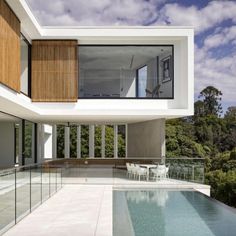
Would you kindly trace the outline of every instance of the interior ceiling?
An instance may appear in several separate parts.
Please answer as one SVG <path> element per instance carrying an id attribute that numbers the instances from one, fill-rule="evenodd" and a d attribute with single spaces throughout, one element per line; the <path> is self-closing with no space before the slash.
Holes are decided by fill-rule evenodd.
<path id="1" fill-rule="evenodd" d="M 171 52 L 172 48 L 169 46 L 111 46 L 80 46 L 79 53 L 80 69 L 87 70 L 103 70 L 107 69 L 118 70 L 124 69 L 125 70 L 135 69 L 143 65 L 152 59 L 164 53 Z"/>

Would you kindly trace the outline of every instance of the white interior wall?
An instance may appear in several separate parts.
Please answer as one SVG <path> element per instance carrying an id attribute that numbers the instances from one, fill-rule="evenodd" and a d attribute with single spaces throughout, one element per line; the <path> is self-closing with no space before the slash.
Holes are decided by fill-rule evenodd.
<path id="1" fill-rule="evenodd" d="M 157 58 L 154 58 L 150 60 L 146 63 L 147 67 L 147 84 L 146 88 L 151 91 L 153 91 L 153 90 L 157 84 L 158 79 L 157 76 Z M 150 96 L 152 95 L 147 95 Z"/>
<path id="2" fill-rule="evenodd" d="M 136 70 L 122 70 L 121 78 L 120 83 L 120 93 L 121 97 L 135 97 L 136 95 Z"/>

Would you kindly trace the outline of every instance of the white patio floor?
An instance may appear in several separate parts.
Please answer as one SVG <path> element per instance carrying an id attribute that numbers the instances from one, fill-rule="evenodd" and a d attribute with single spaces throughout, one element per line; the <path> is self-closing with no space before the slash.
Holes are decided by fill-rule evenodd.
<path id="1" fill-rule="evenodd" d="M 113 183 L 109 184 L 108 178 L 106 184 L 102 184 L 100 178 L 85 179 L 81 178 L 81 183 L 71 184 L 65 184 L 62 189 L 16 225 L 3 235 L 8 236 L 15 236 L 19 235 L 30 236 L 47 236 L 51 235 L 64 236 L 72 236 L 76 235 L 87 236 L 112 236 L 112 189 L 151 188 L 192 189 L 199 190 L 207 195 L 210 191 L 210 187 L 206 185 L 192 183 L 168 179 L 156 182 L 138 181 L 120 178 L 113 179 Z M 73 181 L 71 177 L 69 182 Z"/>

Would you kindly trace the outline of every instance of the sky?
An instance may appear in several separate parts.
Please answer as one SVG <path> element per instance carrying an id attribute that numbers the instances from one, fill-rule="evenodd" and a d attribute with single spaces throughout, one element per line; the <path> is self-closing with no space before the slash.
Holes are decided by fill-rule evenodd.
<path id="1" fill-rule="evenodd" d="M 223 95 L 222 100 L 223 109 L 226 110 L 228 106 L 236 106 L 236 1 L 218 0 L 214 1 L 200 0 L 103 0 L 48 0 L 26 0 L 41 25 L 46 26 L 94 26 L 131 25 L 156 26 L 163 25 L 186 26 L 193 26 L 195 30 L 195 100 L 198 99 L 199 92 L 205 87 L 210 85 L 215 87 L 222 91 Z"/>

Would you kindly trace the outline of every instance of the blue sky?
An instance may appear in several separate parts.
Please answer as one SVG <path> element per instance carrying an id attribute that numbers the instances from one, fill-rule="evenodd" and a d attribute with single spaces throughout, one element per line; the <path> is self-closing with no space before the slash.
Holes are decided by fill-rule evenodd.
<path id="1" fill-rule="evenodd" d="M 200 91 L 208 85 L 212 85 L 219 89 L 223 92 L 223 99 L 222 101 L 224 110 L 229 106 L 236 106 L 236 1 L 219 0 L 215 1 L 199 0 L 97 0 L 53 0 L 49 1 L 41 0 L 27 0 L 30 6 L 41 25 L 48 26 L 60 26 L 64 25 L 68 26 L 109 25 L 162 25 L 193 26 L 195 30 L 195 96 L 196 100 Z"/>

